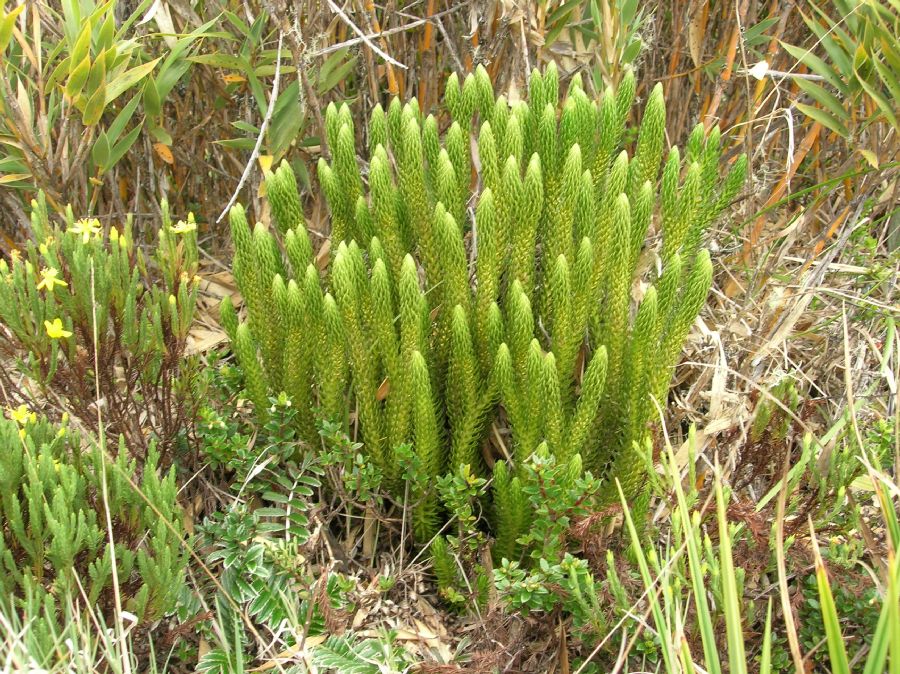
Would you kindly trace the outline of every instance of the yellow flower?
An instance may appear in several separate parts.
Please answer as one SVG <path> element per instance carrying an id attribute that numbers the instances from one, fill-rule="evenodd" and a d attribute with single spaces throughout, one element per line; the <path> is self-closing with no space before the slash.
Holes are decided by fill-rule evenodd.
<path id="1" fill-rule="evenodd" d="M 56 339 L 67 338 L 71 336 L 72 332 L 65 330 L 63 327 L 61 319 L 55 318 L 52 323 L 49 321 L 44 321 L 45 328 L 49 337 L 52 339 Z"/>
<path id="2" fill-rule="evenodd" d="M 67 231 L 74 234 L 81 236 L 83 244 L 87 244 L 92 236 L 98 236 L 101 230 L 101 226 L 99 220 L 95 218 L 89 219 L 80 219 Z"/>
<path id="3" fill-rule="evenodd" d="M 189 217 L 187 222 L 183 221 L 179 221 L 176 225 L 172 227 L 172 231 L 177 234 L 185 234 L 192 231 L 196 231 L 197 227 L 192 217 Z"/>
<path id="4" fill-rule="evenodd" d="M 51 293 L 56 285 L 66 287 L 68 284 L 64 281 L 57 278 L 59 271 L 54 268 L 43 268 L 40 273 L 42 280 L 37 285 L 38 290 L 45 288 Z"/>
<path id="5" fill-rule="evenodd" d="M 47 236 L 44 241 L 40 243 L 39 248 L 40 253 L 45 256 L 49 254 L 50 247 L 55 241 L 53 236 Z"/>
<path id="6" fill-rule="evenodd" d="M 26 405 L 22 404 L 15 409 L 10 408 L 8 411 L 8 418 L 14 421 L 18 424 L 24 426 L 27 422 L 29 418 L 29 411 Z"/>

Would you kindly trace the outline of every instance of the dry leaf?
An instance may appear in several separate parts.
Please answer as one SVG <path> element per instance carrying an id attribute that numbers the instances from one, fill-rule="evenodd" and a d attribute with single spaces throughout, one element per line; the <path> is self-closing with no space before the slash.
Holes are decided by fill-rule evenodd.
<path id="1" fill-rule="evenodd" d="M 207 352 L 227 339 L 226 333 L 221 330 L 211 330 L 200 328 L 194 328 L 189 332 L 187 343 L 185 350 L 185 355 L 190 355 Z"/>
<path id="2" fill-rule="evenodd" d="M 154 149 L 160 158 L 166 163 L 170 165 L 174 165 L 174 157 L 172 152 L 170 148 L 166 145 L 162 143 L 154 143 L 153 146 Z"/>
<path id="3" fill-rule="evenodd" d="M 870 150 L 866 149 L 860 149 L 859 151 L 866 160 L 874 169 L 879 170 L 880 164 L 878 158 L 875 153 Z"/>
<path id="4" fill-rule="evenodd" d="M 379 386 L 376 393 L 376 400 L 381 401 L 385 400 L 388 395 L 390 391 L 390 380 L 386 377 Z"/>
<path id="5" fill-rule="evenodd" d="M 278 667 L 291 659 L 296 657 L 309 649 L 322 644 L 327 640 L 328 635 L 322 634 L 323 635 L 310 636 L 305 639 L 301 648 L 300 644 L 291 647 L 277 654 L 274 658 L 267 661 L 258 667 L 248 670 L 252 672 L 266 671 Z"/>
<path id="6" fill-rule="evenodd" d="M 691 19 L 689 25 L 688 41 L 690 54 L 695 67 L 700 67 L 702 56 L 702 45 L 704 40 L 708 15 L 708 1 L 704 1 L 696 3 L 691 14 Z"/>
<path id="7" fill-rule="evenodd" d="M 326 239 L 319 252 L 316 258 L 315 263 L 318 270 L 322 271 L 327 267 L 330 257 L 330 248 L 331 246 L 330 239 Z"/>

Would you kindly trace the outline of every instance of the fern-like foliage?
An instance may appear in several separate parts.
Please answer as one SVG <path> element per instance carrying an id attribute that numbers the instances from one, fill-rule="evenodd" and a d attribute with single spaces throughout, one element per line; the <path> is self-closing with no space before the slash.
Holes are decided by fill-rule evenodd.
<path id="1" fill-rule="evenodd" d="M 394 643 L 394 634 L 387 633 L 379 638 L 371 638 L 355 641 L 346 636 L 332 636 L 314 649 L 312 659 L 316 666 L 338 674 L 377 674 L 390 671 L 405 671 L 411 665 L 410 658 L 400 646 Z"/>
<path id="2" fill-rule="evenodd" d="M 650 92 L 632 153 L 622 146 L 635 91 L 634 75 L 627 73 L 618 87 L 592 100 L 577 75 L 563 95 L 554 65 L 531 75 L 527 100 L 512 103 L 494 94 L 486 71 L 447 80 L 445 110 L 426 116 L 414 100 L 374 109 L 367 131 L 368 175 L 363 179 L 354 141 L 359 136 L 348 107 L 329 105 L 324 120 L 332 161 L 320 160 L 317 173 L 331 213 L 331 259 L 323 273 L 315 266 L 291 168 L 285 162 L 265 179 L 275 227 L 250 226 L 240 205 L 231 212 L 235 275 L 248 310 L 242 323 L 227 299 L 222 318 L 246 377 L 248 395 L 264 418 L 266 396 L 284 389 L 300 410 L 297 421 L 308 444 L 317 443 L 311 413 L 317 407 L 337 423 L 357 423 L 367 450 L 399 495 L 403 493 L 395 447 L 412 443 L 427 479 L 414 496 L 413 530 L 423 542 L 433 537 L 442 516 L 432 488 L 439 475 L 463 462 L 482 475 L 495 465 L 493 509 L 499 555 L 515 555 L 517 537 L 503 528 L 527 522 L 529 504 L 516 488 L 519 467 L 541 444 L 562 463 L 591 472 L 606 484 L 598 493 L 614 495 L 616 478 L 631 497 L 643 490 L 645 464 L 635 455 L 657 410 L 653 399 L 663 404 L 672 368 L 712 283 L 710 255 L 701 246 L 705 230 L 732 200 L 742 183 L 747 161 L 739 157 L 720 179 L 720 132 L 696 128 L 683 155 L 674 147 L 664 160 L 665 110 L 661 86 Z M 644 250 L 648 230 L 662 233 L 660 250 Z"/>

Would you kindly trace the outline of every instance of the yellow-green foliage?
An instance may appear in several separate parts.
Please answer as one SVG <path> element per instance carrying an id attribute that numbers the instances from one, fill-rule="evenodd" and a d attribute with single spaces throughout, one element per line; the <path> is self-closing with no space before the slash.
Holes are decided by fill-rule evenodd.
<path id="1" fill-rule="evenodd" d="M 494 94 L 483 68 L 463 81 L 451 75 L 444 96 L 449 119 L 422 114 L 415 100 L 374 108 L 368 130 L 368 177 L 363 181 L 354 147 L 356 132 L 348 106 L 329 106 L 325 121 L 332 162 L 320 161 L 318 173 L 332 216 L 331 264 L 322 275 L 310 263 L 312 252 L 295 196 L 297 186 L 287 163 L 266 177 L 277 233 L 258 224 L 252 232 L 240 206 L 232 212 L 236 276 L 247 305 L 247 327 L 238 327 L 228 304 L 224 321 L 245 371 L 250 396 L 265 415 L 264 396 L 285 388 L 306 415 L 315 407 L 340 420 L 355 419 L 370 454 L 399 489 L 396 446 L 411 442 L 430 481 L 463 462 L 482 475 L 489 467 L 489 427 L 498 425 L 509 463 L 494 475 L 494 516 L 501 555 L 514 555 L 517 533 L 528 521 L 515 467 L 540 446 L 608 481 L 611 498 L 616 477 L 631 496 L 643 489 L 642 466 L 633 444 L 643 442 L 656 409 L 652 397 L 663 405 L 671 370 L 712 282 L 709 255 L 700 248 L 704 231 L 740 189 L 746 161 L 738 159 L 725 179 L 719 180 L 720 133 L 695 130 L 683 161 L 673 147 L 660 177 L 665 141 L 665 107 L 660 86 L 649 95 L 632 155 L 621 146 L 634 95 L 634 76 L 627 73 L 619 87 L 592 101 L 576 76 L 565 96 L 560 95 L 557 71 L 552 66 L 531 76 L 528 100 L 512 104 Z M 440 512 L 431 488 L 415 496 L 414 531 L 425 541 L 437 530 Z M 634 305 L 636 274 L 646 235 L 655 222 L 662 235 L 661 251 L 646 251 L 655 260 L 641 301 Z M 317 442 L 312 424 L 303 416 L 306 441 Z M 287 265 L 277 256 L 280 238 Z"/>

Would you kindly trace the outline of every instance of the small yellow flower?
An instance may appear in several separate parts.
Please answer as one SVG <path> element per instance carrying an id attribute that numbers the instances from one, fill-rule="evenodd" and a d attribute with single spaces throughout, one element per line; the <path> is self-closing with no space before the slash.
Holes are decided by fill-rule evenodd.
<path id="1" fill-rule="evenodd" d="M 45 328 L 49 337 L 52 339 L 58 339 L 71 337 L 72 332 L 65 330 L 63 327 L 61 319 L 55 318 L 52 323 L 49 321 L 44 321 Z"/>
<path id="2" fill-rule="evenodd" d="M 113 226 L 110 230 L 110 234 L 109 235 L 110 241 L 115 242 L 117 241 L 119 237 L 119 233 L 117 228 Z"/>
<path id="3" fill-rule="evenodd" d="M 172 227 L 172 231 L 176 234 L 185 234 L 192 231 L 195 231 L 197 228 L 196 224 L 193 219 L 189 217 L 187 222 L 183 221 L 179 221 L 176 225 Z"/>
<path id="4" fill-rule="evenodd" d="M 29 411 L 26 405 L 22 404 L 15 409 L 8 409 L 8 417 L 18 424 L 23 426 L 27 423 L 29 416 Z"/>
<path id="5" fill-rule="evenodd" d="M 67 231 L 74 234 L 81 236 L 83 244 L 87 244 L 92 236 L 98 236 L 101 230 L 101 226 L 99 220 L 95 218 L 89 219 L 80 219 Z"/>
<path id="6" fill-rule="evenodd" d="M 46 288 L 51 293 L 56 285 L 67 287 L 67 282 L 57 278 L 59 271 L 54 268 L 43 268 L 40 273 L 42 280 L 37 285 L 37 289 L 40 290 Z"/>

